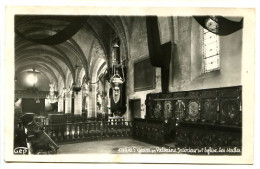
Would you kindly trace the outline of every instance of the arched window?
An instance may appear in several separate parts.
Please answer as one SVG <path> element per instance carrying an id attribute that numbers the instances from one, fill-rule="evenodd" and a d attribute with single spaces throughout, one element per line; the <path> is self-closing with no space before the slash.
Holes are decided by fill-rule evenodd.
<path id="1" fill-rule="evenodd" d="M 220 64 L 219 45 L 219 36 L 211 32 L 218 32 L 218 25 L 214 20 L 210 19 L 207 24 L 208 27 L 211 31 L 208 30 L 203 28 L 202 31 L 202 36 L 203 34 L 202 40 L 203 38 L 202 43 L 203 69 L 203 73 L 211 72 L 220 69 Z"/>

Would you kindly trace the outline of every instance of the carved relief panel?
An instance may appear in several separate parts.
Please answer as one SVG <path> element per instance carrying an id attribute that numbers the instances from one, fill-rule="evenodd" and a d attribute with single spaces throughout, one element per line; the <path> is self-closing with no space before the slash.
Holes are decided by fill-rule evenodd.
<path id="1" fill-rule="evenodd" d="M 185 114 L 186 116 L 185 111 L 185 102 L 184 104 L 183 100 L 177 100 L 175 103 L 175 111 L 174 112 L 177 119 L 178 120 L 184 120 L 185 118 Z"/>
<path id="2" fill-rule="evenodd" d="M 154 107 L 155 105 L 154 110 L 154 118 L 157 119 L 161 118 L 162 114 L 162 107 L 163 109 L 162 102 L 160 101 L 155 101 L 155 103 Z"/>
<path id="3" fill-rule="evenodd" d="M 202 121 L 211 122 L 216 122 L 217 120 L 217 115 L 218 105 L 218 101 L 215 99 L 205 99 L 203 104 L 204 106 L 203 112 L 201 116 L 202 117 Z"/>
<path id="4" fill-rule="evenodd" d="M 191 100 L 188 105 L 188 113 L 187 120 L 196 121 L 200 118 L 200 106 L 199 102 L 195 100 Z"/>
<path id="5" fill-rule="evenodd" d="M 226 88 L 222 88 L 194 91 L 180 92 L 164 93 L 153 93 L 147 95 L 146 105 L 147 114 L 146 118 L 153 120 L 162 121 L 166 120 L 170 118 L 176 118 L 177 121 L 184 121 L 212 123 L 216 125 L 220 123 L 226 123 L 229 125 L 241 125 L 242 119 L 241 87 L 230 87 Z"/>
<path id="6" fill-rule="evenodd" d="M 173 112 L 172 114 L 173 109 L 172 102 L 170 101 L 165 101 L 164 104 L 164 119 L 168 120 L 169 119 L 173 117 Z"/>
<path id="7" fill-rule="evenodd" d="M 227 99 L 229 98 L 221 100 L 220 105 L 220 122 L 223 123 L 234 123 L 236 124 L 241 123 L 241 117 L 242 117 L 240 108 L 240 104 L 239 100 L 235 99 Z"/>

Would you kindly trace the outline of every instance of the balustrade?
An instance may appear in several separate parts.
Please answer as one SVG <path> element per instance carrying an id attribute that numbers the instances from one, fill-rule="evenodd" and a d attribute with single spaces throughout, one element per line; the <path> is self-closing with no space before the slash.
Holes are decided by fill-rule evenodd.
<path id="1" fill-rule="evenodd" d="M 110 138 L 117 138 L 128 137 L 132 136 L 132 122 L 123 120 L 122 119 L 118 120 L 113 119 L 113 120 L 106 121 L 86 122 L 69 123 L 59 124 L 43 125 L 43 127 L 48 135 L 56 142 L 62 143 L 61 142 L 81 141 L 100 140 Z"/>

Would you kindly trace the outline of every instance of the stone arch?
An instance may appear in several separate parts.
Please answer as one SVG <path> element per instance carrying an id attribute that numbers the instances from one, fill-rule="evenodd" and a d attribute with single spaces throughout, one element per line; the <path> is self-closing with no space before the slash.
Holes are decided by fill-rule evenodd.
<path id="1" fill-rule="evenodd" d="M 49 73 L 52 78 L 53 76 L 53 78 L 56 84 L 57 82 L 58 84 L 58 79 L 53 71 L 48 67 L 42 64 L 38 64 L 32 63 L 31 64 L 27 64 L 27 65 L 20 68 L 15 71 L 16 73 L 25 71 L 25 69 L 29 69 L 33 67 L 34 66 L 36 67 L 37 65 L 37 69 L 40 70 L 44 77 L 45 75 L 46 79 L 50 82 L 48 83 L 52 83 L 50 79 L 46 74 L 47 73 Z"/>
<path id="2" fill-rule="evenodd" d="M 39 44 L 37 48 L 30 49 L 24 50 L 23 50 L 19 52 L 16 52 L 16 56 L 15 60 L 18 61 L 21 59 L 23 59 L 25 57 L 31 57 L 37 55 L 38 58 L 40 55 L 46 55 L 50 57 L 54 57 L 57 58 L 63 62 L 68 67 L 71 72 L 74 78 L 75 76 L 75 71 L 72 64 L 66 54 L 60 50 L 56 47 L 51 47 L 59 53 L 56 53 L 50 50 L 44 50 L 44 52 L 39 52 L 42 51 L 39 47 L 40 47 Z M 44 57 L 46 56 L 42 56 Z M 39 49 L 41 50 L 38 50 Z"/>
<path id="3" fill-rule="evenodd" d="M 60 68 L 62 67 L 57 66 L 59 65 L 54 63 L 56 63 L 55 61 L 51 59 L 46 56 L 45 58 L 38 58 L 35 56 L 32 56 L 24 58 L 23 59 L 16 62 L 14 63 L 19 66 L 16 67 L 23 66 L 22 62 L 23 63 L 26 62 L 39 63 L 46 64 L 52 67 L 57 70 L 63 79 L 64 83 L 66 79 L 62 69 Z"/>
<path id="4" fill-rule="evenodd" d="M 91 57 L 92 52 L 93 48 L 94 48 L 96 43 L 97 43 L 97 41 L 102 48 L 104 53 L 105 59 L 104 57 L 105 61 L 106 59 L 107 65 L 110 65 L 109 59 L 110 51 L 103 42 L 103 40 L 93 28 L 87 23 L 85 25 L 85 30 L 90 32 L 92 35 L 97 40 L 93 40 L 90 51 L 89 52 L 90 59 L 92 56 Z M 91 73 L 92 72 L 87 72 L 89 73 L 87 77 L 89 78 L 87 79 L 90 79 Z M 90 63 L 91 64 L 89 60 L 89 67 L 90 65 L 91 67 Z"/>
<path id="5" fill-rule="evenodd" d="M 73 81 L 71 73 L 68 71 L 66 75 L 66 84 L 65 82 L 66 86 L 65 84 L 66 89 L 69 89 L 73 83 L 75 81 Z"/>
<path id="6" fill-rule="evenodd" d="M 113 29 L 119 38 L 120 40 L 121 46 L 122 44 L 122 49 L 123 49 L 121 54 L 123 54 L 122 56 L 126 59 L 128 59 L 128 43 L 126 35 L 127 34 L 125 29 L 124 28 L 122 21 L 120 17 L 112 16 L 107 16 L 109 17 L 105 17 L 107 22 Z"/>

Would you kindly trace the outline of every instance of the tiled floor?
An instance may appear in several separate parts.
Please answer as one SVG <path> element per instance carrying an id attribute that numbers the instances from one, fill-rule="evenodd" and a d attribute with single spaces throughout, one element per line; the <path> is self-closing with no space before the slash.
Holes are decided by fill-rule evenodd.
<path id="1" fill-rule="evenodd" d="M 130 151 L 134 148 L 138 149 L 155 148 L 156 146 L 146 143 L 137 140 L 131 139 L 117 139 L 115 140 L 93 141 L 89 142 L 76 143 L 72 144 L 67 144 L 59 145 L 60 148 L 59 149 L 58 153 L 61 154 L 79 154 L 98 153 L 109 154 L 114 153 L 112 154 L 120 153 L 124 152 L 124 150 Z"/>

